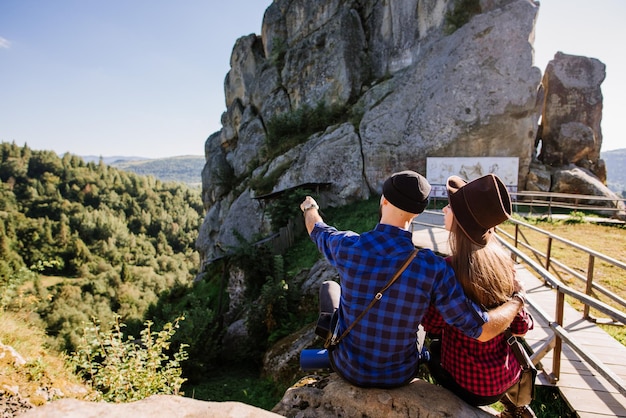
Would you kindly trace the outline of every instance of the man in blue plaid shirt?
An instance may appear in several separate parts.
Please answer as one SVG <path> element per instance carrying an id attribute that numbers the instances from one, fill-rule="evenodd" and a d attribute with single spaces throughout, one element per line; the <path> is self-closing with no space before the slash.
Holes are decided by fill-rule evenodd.
<path id="1" fill-rule="evenodd" d="M 466 297 L 451 268 L 444 260 L 428 249 L 421 249 L 408 267 L 366 314 L 335 347 L 329 350 L 329 359 L 333 370 L 350 383 L 363 387 L 395 387 L 407 384 L 415 377 L 418 368 L 417 329 L 431 302 L 440 311 L 445 321 L 461 330 L 469 336 L 486 342 L 505 330 L 522 307 L 522 303 L 516 298 L 487 313 Z M 380 204 L 380 221 L 373 230 L 360 234 L 349 231 L 340 231 L 324 223 L 318 211 L 319 207 L 313 198 L 308 195 L 300 206 L 304 214 L 307 230 L 320 251 L 339 274 L 341 283 L 327 282 L 323 285 L 335 285 L 340 293 L 338 312 L 338 334 L 343 333 L 355 320 L 400 267 L 414 249 L 409 227 L 413 219 L 426 208 L 431 187 L 424 177 L 414 171 L 403 171 L 394 174 L 385 181 Z"/>

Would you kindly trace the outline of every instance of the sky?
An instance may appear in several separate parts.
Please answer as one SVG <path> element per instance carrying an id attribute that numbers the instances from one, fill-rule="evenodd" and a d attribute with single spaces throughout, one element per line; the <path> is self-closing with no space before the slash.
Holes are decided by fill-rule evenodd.
<path id="1" fill-rule="evenodd" d="M 83 156 L 136 156 L 156 158 L 184 155 L 203 155 L 205 139 L 221 128 L 220 119 L 225 109 L 224 82 L 233 46 L 238 38 L 253 33 L 260 34 L 264 11 L 271 4 L 271 0 L 232 0 L 226 1 L 180 0 L 0 0 L 0 142 L 14 142 L 38 150 L 51 150 L 61 154 L 67 152 Z M 557 51 L 600 59 L 606 66 L 606 78 L 601 86 L 603 95 L 602 152 L 625 147 L 620 121 L 626 108 L 626 57 L 621 44 L 626 37 L 626 0 L 542 0 L 535 33 L 535 64 L 543 72 Z"/>

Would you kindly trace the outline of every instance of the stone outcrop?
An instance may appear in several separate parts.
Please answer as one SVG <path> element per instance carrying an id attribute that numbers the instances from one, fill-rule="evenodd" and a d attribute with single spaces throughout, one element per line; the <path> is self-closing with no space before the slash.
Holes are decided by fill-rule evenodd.
<path id="1" fill-rule="evenodd" d="M 43 369 L 35 379 L 32 374 L 32 362 L 28 362 L 20 353 L 11 346 L 0 343 L 0 416 L 4 418 L 17 416 L 37 406 L 62 397 L 77 397 L 82 398 L 88 395 L 88 388 L 77 382 L 71 382 L 65 379 L 55 379 Z"/>
<path id="2" fill-rule="evenodd" d="M 602 141 L 601 121 L 602 115 L 602 101 L 601 84 L 605 78 L 605 65 L 596 59 L 559 53 L 548 64 L 542 82 L 542 91 L 543 97 L 541 125 L 538 130 L 536 145 L 540 151 L 531 165 L 526 180 L 525 190 L 566 194 L 579 194 L 602 197 L 598 199 L 577 199 L 555 196 L 553 200 L 600 207 L 596 212 L 605 216 L 626 219 L 624 204 L 620 197 L 606 186 L 606 165 L 600 157 L 600 149 Z"/>
<path id="3" fill-rule="evenodd" d="M 71 399 L 58 400 L 31 410 L 19 416 L 26 418 L 99 418 L 103 417 L 112 418 L 145 417 L 198 418 L 273 418 L 280 417 L 280 415 L 252 406 L 237 402 L 208 402 L 172 395 L 154 395 L 148 398 L 134 402 L 117 404 L 102 402 L 90 402 Z"/>
<path id="4" fill-rule="evenodd" d="M 197 242 L 203 265 L 238 245 L 235 232 L 246 239 L 269 233 L 269 224 L 258 201 L 253 179 L 272 179 L 271 193 L 310 183 L 332 183 L 323 196 L 328 205 L 342 205 L 380 193 L 383 179 L 394 171 L 408 168 L 425 173 L 427 156 L 519 157 L 519 178 L 524 181 L 531 161 L 538 120 L 537 91 L 541 81 L 541 71 L 533 66 L 532 41 L 538 6 L 527 0 L 476 1 L 476 9 L 465 22 L 451 20 L 468 2 L 445 0 L 430 2 L 404 0 L 388 2 L 345 0 L 326 0 L 313 3 L 302 0 L 276 0 L 265 11 L 261 36 L 251 35 L 240 38 L 234 46 L 225 85 L 225 106 L 221 130 L 209 136 L 205 145 L 206 166 L 203 171 L 203 198 L 207 214 Z M 274 118 L 321 105 L 344 108 L 348 117 L 308 137 L 306 141 L 277 154 L 267 144 L 268 130 Z"/>
<path id="5" fill-rule="evenodd" d="M 279 403 L 272 411 L 289 418 L 360 418 L 365 416 L 374 417 L 402 418 L 417 417 L 462 417 L 466 418 L 493 417 L 496 412 L 489 408 L 479 409 L 470 406 L 448 391 L 440 387 L 418 379 L 403 387 L 391 389 L 361 388 L 350 385 L 333 373 L 328 376 L 309 376 L 302 379 L 287 391 Z"/>
<path id="6" fill-rule="evenodd" d="M 173 395 L 154 395 L 139 401 L 124 403 L 91 402 L 72 399 L 62 399 L 28 410 L 18 416 L 26 418 L 116 418 L 139 417 L 204 418 L 275 418 L 280 416 L 295 418 L 360 418 L 364 416 L 398 418 L 406 418 L 419 416 L 432 417 L 451 417 L 484 418 L 493 417 L 496 412 L 487 406 L 480 409 L 470 406 L 445 389 L 416 378 L 410 385 L 393 389 L 360 388 L 350 385 L 333 373 L 325 376 L 314 375 L 305 377 L 288 389 L 279 403 L 270 411 L 238 402 L 209 402 Z"/>
<path id="7" fill-rule="evenodd" d="M 599 209 L 595 212 L 604 216 L 626 219 L 626 208 L 622 199 L 613 192 L 603 183 L 587 169 L 576 166 L 572 164 L 553 171 L 552 179 L 552 191 L 558 193 L 594 196 L 598 199 L 578 199 L 577 203 L 585 205 L 591 205 L 600 208 L 602 207 L 611 208 L 606 210 Z"/>
<path id="8" fill-rule="evenodd" d="M 572 164 L 585 168 L 594 173 L 602 182 L 606 182 L 606 172 L 600 169 L 598 165 L 602 140 L 601 124 L 602 112 L 602 95 L 600 87 L 606 76 L 605 65 L 596 59 L 559 53 L 548 63 L 542 82 L 545 94 L 545 100 L 542 111 L 541 152 L 539 158 L 544 164 L 552 166 L 564 166 Z"/>
<path id="9" fill-rule="evenodd" d="M 300 367 L 300 357 L 302 350 L 310 348 L 314 346 L 323 347 L 323 342 L 314 332 L 314 328 L 313 324 L 309 324 L 301 329 L 280 340 L 269 349 L 266 352 L 263 358 L 262 376 L 269 378 L 273 381 L 282 383 L 288 386 L 299 380 L 306 374 Z"/>
<path id="10" fill-rule="evenodd" d="M 529 147 L 536 133 L 537 112 L 536 97 L 540 71 L 532 66 L 532 50 L 528 38 L 533 29 L 536 8 L 530 2 L 512 2 L 507 5 L 479 15 L 450 35 L 434 40 L 418 56 L 419 61 L 380 86 L 375 87 L 365 93 L 363 101 L 377 103 L 366 111 L 360 125 L 366 178 L 372 189 L 379 193 L 390 168 L 411 167 L 420 172 L 426 173 L 426 157 L 460 156 L 465 157 L 495 156 L 499 157 L 518 156 L 520 173 L 526 173 L 531 158 Z"/>
<path id="11" fill-rule="evenodd" d="M 289 385 L 306 374 L 300 368 L 299 358 L 303 349 L 323 346 L 324 341 L 315 334 L 313 324 L 310 324 L 278 341 L 264 354 L 261 372 L 263 376 L 284 384 Z M 339 282 L 339 277 L 336 269 L 329 264 L 327 260 L 322 258 L 316 262 L 309 271 L 304 271 L 294 279 L 294 284 L 300 289 L 303 301 L 307 299 L 317 301 L 319 290 L 324 281 L 333 280 Z"/>

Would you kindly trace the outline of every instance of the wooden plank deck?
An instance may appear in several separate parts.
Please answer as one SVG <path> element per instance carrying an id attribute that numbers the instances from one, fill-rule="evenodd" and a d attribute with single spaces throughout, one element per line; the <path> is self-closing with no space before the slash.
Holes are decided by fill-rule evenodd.
<path id="1" fill-rule="evenodd" d="M 539 371 L 536 384 L 541 385 L 556 386 L 564 399 L 580 418 L 601 417 L 626 417 L 626 398 L 572 349 L 564 342 L 562 347 L 560 376 L 556 384 L 552 384 L 546 373 L 551 373 L 553 365 L 553 353 L 551 349 L 540 362 L 546 372 Z M 565 303 L 563 327 L 571 336 L 576 341 L 620 378 L 626 382 L 626 348 L 594 323 L 582 319 L 582 314 Z M 425 212 L 416 219 L 424 224 L 412 224 L 414 245 L 433 249 L 442 254 L 449 253 L 447 242 L 447 232 L 439 227 L 443 220 L 442 216 Z M 556 291 L 550 288 L 523 266 L 517 265 L 518 272 L 526 288 L 529 302 L 539 307 L 551 320 L 555 320 L 556 298 Z M 537 311 L 532 306 L 528 308 L 535 319 L 535 328 L 527 334 L 526 339 L 533 351 L 537 351 L 554 335 L 547 323 L 543 323 Z"/>
<path id="2" fill-rule="evenodd" d="M 567 344 L 563 344 L 561 359 L 561 369 L 558 382 L 553 386 L 546 373 L 538 373 L 537 384 L 557 387 L 568 404 L 581 418 L 594 417 L 626 417 L 626 397 L 622 394 L 573 350 Z M 582 314 L 566 303 L 564 313 L 563 328 L 588 352 L 604 363 L 612 371 L 626 382 L 626 348 L 594 323 L 582 319 Z M 518 272 L 526 287 L 529 301 L 554 319 L 556 303 L 556 292 L 523 267 L 519 266 Z M 540 320 L 536 310 L 531 305 L 530 310 L 535 319 L 535 328 L 527 334 L 526 340 L 535 352 L 554 334 L 548 325 Z M 553 351 L 551 351 L 540 361 L 547 373 L 552 372 Z"/>

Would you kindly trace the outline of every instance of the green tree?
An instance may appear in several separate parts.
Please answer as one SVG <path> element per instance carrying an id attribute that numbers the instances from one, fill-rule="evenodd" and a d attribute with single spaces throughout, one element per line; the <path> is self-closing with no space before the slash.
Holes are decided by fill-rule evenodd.
<path id="1" fill-rule="evenodd" d="M 59 346 L 69 349 L 76 345 L 81 322 L 95 316 L 105 323 L 117 313 L 134 324 L 143 319 L 149 306 L 157 302 L 160 295 L 176 282 L 191 283 L 198 267 L 200 257 L 194 247 L 203 213 L 200 191 L 178 183 L 164 183 L 153 178 L 119 170 L 105 165 L 103 161 L 85 163 L 81 158 L 68 153 L 60 157 L 50 151 L 39 151 L 9 143 L 0 143 L 0 254 L 0 275 L 8 280 L 26 266 L 36 273 L 61 276 L 57 284 L 46 287 L 42 282 L 32 291 L 39 302 L 37 312 L 51 335 L 57 339 Z"/>

